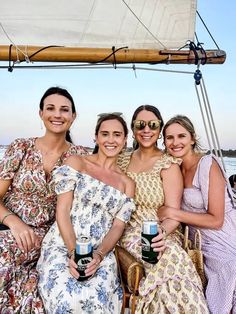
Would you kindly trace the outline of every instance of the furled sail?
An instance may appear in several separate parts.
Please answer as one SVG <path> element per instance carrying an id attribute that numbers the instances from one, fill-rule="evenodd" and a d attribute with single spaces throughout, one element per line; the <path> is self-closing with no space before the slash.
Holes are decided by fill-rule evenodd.
<path id="1" fill-rule="evenodd" d="M 20 61 L 29 59 L 35 61 L 99 62 L 103 59 L 107 62 L 113 62 L 115 53 L 116 62 L 143 62 L 194 63 L 195 55 L 193 51 L 185 50 L 177 51 L 190 41 L 194 41 L 196 10 L 197 5 L 196 0 L 69 0 L 47 0 L 33 1 L 23 0 L 19 1 L 11 0 L 6 1 L 0 0 L 0 60 Z M 223 63 L 225 56 L 221 56 L 219 50 L 213 50 L 210 54 L 206 51 L 207 62 L 212 64 L 214 59 L 220 58 L 214 63 Z M 178 50 L 172 55 L 172 50 Z"/>

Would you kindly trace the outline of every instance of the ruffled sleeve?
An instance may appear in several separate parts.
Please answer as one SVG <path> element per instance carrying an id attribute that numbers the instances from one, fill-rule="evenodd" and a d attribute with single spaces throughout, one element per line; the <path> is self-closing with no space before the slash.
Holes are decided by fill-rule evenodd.
<path id="1" fill-rule="evenodd" d="M 53 173 L 53 179 L 55 183 L 55 190 L 56 194 L 61 194 L 69 191 L 73 191 L 75 188 L 76 183 L 78 179 L 79 172 L 78 172 L 74 169 L 66 165 L 64 165 L 62 166 L 57 168 Z"/>
<path id="2" fill-rule="evenodd" d="M 180 165 L 182 162 L 183 161 L 179 158 L 177 158 L 165 153 L 166 154 L 163 154 L 162 158 L 157 160 L 154 166 L 154 172 L 155 170 L 158 174 L 162 169 L 169 169 L 172 164 L 176 164 Z"/>
<path id="3" fill-rule="evenodd" d="M 27 148 L 29 144 L 27 139 L 17 139 L 11 143 L 8 147 L 0 163 L 0 179 L 8 180 L 12 179 L 19 168 L 20 165 L 26 153 Z"/>
<path id="4" fill-rule="evenodd" d="M 125 201 L 124 201 L 123 205 L 118 213 L 117 212 L 116 218 L 117 218 L 126 223 L 130 220 L 132 212 L 135 211 L 135 204 L 133 199 L 131 198 L 126 197 Z"/>

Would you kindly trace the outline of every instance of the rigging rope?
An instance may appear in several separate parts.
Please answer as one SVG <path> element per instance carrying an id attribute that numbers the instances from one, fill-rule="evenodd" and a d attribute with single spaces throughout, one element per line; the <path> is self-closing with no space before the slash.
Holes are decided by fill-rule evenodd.
<path id="1" fill-rule="evenodd" d="M 148 32 L 153 38 L 156 41 L 165 49 L 166 49 L 166 46 L 152 33 L 149 29 L 139 18 L 135 13 L 126 2 L 127 1 L 123 0 L 121 1 L 125 4 L 128 9 L 134 16 L 139 22 Z"/>
<path id="2" fill-rule="evenodd" d="M 220 50 L 219 46 L 218 45 L 212 35 L 205 23 L 200 14 L 197 10 L 196 12 L 197 14 L 203 24 L 209 35 L 215 44 L 218 49 Z"/>
<path id="3" fill-rule="evenodd" d="M 219 139 L 217 134 L 215 125 L 211 108 L 205 84 L 202 75 L 199 81 L 195 80 L 195 88 L 198 100 L 201 113 L 204 126 L 208 142 L 208 143 L 211 153 L 213 153 L 218 157 L 220 158 L 223 166 L 224 170 L 226 170 L 222 153 L 220 146 Z M 198 79 L 199 77 L 199 72 L 198 73 Z M 197 71 L 200 71 L 199 68 Z"/>
<path id="4" fill-rule="evenodd" d="M 202 74 L 198 65 L 198 69 L 195 72 L 191 71 L 187 71 L 160 69 L 149 67 L 138 66 L 134 64 L 131 66 L 126 66 L 116 65 L 115 70 L 133 70 L 136 78 L 136 70 L 147 71 L 162 72 L 182 74 L 188 74 L 194 76 L 195 82 L 195 88 L 199 104 L 201 114 L 205 130 L 210 151 L 215 153 L 216 156 L 221 158 L 221 162 L 225 170 L 225 166 L 222 153 L 220 147 L 219 141 L 214 122 L 210 104 Z M 63 65 L 35 66 L 29 66 L 31 65 L 23 66 L 15 66 L 15 69 L 29 69 L 33 67 L 37 69 L 53 69 L 57 70 L 61 69 L 85 69 L 98 70 L 103 69 L 110 70 L 114 70 L 114 65 L 109 64 L 105 65 L 93 64 L 72 64 L 61 66 Z M 7 68 L 7 66 L 0 66 L 0 68 Z M 203 106 L 202 101 L 204 104 Z"/>

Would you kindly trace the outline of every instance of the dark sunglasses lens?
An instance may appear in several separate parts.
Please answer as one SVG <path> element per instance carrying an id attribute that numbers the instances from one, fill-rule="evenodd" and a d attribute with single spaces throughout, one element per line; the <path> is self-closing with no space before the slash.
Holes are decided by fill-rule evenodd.
<path id="1" fill-rule="evenodd" d="M 136 120 L 134 123 L 134 127 L 135 129 L 140 130 L 144 129 L 146 125 L 145 121 L 141 120 Z"/>
<path id="2" fill-rule="evenodd" d="M 155 130 L 160 126 L 160 122 L 157 120 L 152 120 L 148 122 L 148 125 L 151 130 Z"/>

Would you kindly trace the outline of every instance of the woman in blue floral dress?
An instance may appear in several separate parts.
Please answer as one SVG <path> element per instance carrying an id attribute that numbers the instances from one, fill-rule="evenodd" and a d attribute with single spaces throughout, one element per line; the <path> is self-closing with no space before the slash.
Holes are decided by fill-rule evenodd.
<path id="1" fill-rule="evenodd" d="M 126 124 L 122 117 L 112 114 L 108 114 L 99 118 L 95 132 L 98 152 L 89 156 L 73 156 L 67 159 L 65 165 L 57 169 L 54 174 L 58 199 L 56 213 L 57 220 L 49 231 L 43 242 L 40 260 L 37 268 L 39 272 L 39 289 L 47 313 L 53 314 L 75 313 L 117 314 L 121 312 L 122 299 L 122 292 L 118 277 L 116 260 L 113 250 L 115 245 L 121 236 L 135 206 L 132 198 L 134 194 L 134 182 L 123 173 L 116 164 L 117 156 L 125 145 L 128 131 Z M 73 259 L 77 239 L 81 235 L 87 236 L 91 239 L 94 251 L 92 260 L 87 266 L 86 275 L 91 276 L 87 281 L 78 281 L 79 275 L 76 269 L 77 266 Z"/>

